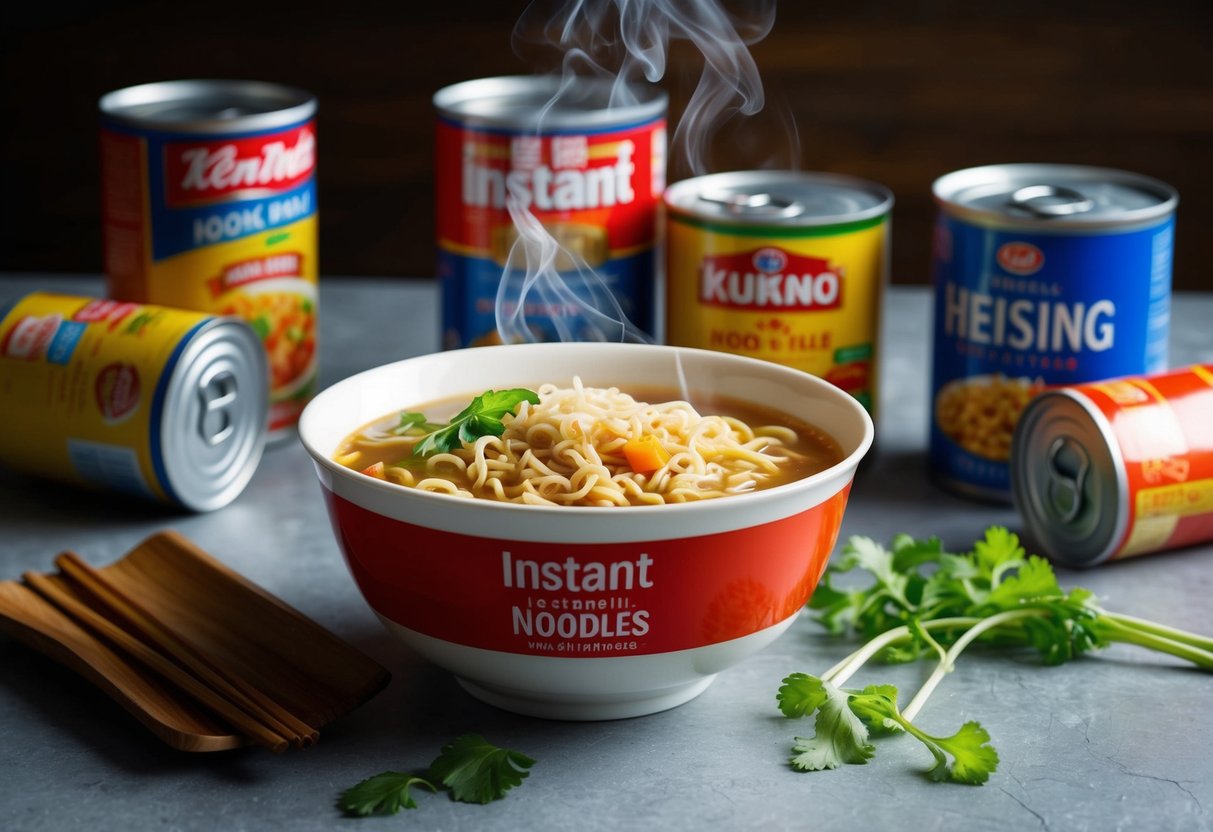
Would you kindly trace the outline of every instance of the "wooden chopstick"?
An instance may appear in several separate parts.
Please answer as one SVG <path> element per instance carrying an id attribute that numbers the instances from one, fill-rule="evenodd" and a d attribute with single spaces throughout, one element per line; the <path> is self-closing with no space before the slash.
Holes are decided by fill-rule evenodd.
<path id="1" fill-rule="evenodd" d="M 164 625 L 148 611 L 116 587 L 103 575 L 72 552 L 64 552 L 54 562 L 65 574 L 82 585 L 112 612 L 123 620 L 130 631 L 142 636 L 228 699 L 276 733 L 288 739 L 296 747 L 310 746 L 318 740 L 319 732 L 246 680 L 227 670 L 179 634 Z"/>
<path id="2" fill-rule="evenodd" d="M 28 572 L 23 575 L 24 581 L 46 600 L 77 621 L 140 661 L 226 720 L 237 730 L 275 752 L 282 752 L 289 746 L 289 738 L 270 728 L 185 670 L 86 605 L 45 575 Z"/>

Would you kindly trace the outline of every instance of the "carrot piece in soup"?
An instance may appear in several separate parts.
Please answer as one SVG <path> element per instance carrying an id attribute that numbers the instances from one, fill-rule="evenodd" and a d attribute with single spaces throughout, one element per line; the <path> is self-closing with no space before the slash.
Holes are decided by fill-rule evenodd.
<path id="1" fill-rule="evenodd" d="M 385 466 L 382 461 L 378 461 L 362 470 L 363 474 L 377 478 L 386 480 L 385 470 Z"/>
<path id="2" fill-rule="evenodd" d="M 669 461 L 670 455 L 655 436 L 645 435 L 630 440 L 624 444 L 623 451 L 630 467 L 637 473 L 648 473 L 658 470 Z"/>

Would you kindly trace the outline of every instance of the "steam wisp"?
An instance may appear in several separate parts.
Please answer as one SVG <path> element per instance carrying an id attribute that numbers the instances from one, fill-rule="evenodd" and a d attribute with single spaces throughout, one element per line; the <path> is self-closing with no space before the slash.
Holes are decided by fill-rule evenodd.
<path id="1" fill-rule="evenodd" d="M 608 108 L 637 104 L 631 84 L 660 81 L 666 75 L 670 42 L 685 39 L 703 58 L 703 71 L 672 136 L 670 155 L 676 170 L 686 169 L 692 176 L 707 173 L 710 144 L 721 126 L 737 115 L 750 116 L 763 109 L 765 98 L 759 72 L 748 47 L 766 36 L 774 23 L 774 0 L 741 0 L 735 4 L 741 11 L 732 14 L 717 0 L 567 0 L 548 13 L 552 5 L 533 1 L 516 24 L 513 41 L 520 54 L 530 46 L 554 51 L 559 57 L 561 82 L 555 95 L 542 107 L 535 129 L 542 134 L 545 117 L 571 89 L 588 77 L 610 81 Z M 504 343 L 539 341 L 527 322 L 527 308 L 553 311 L 549 318 L 560 340 L 587 340 L 649 342 L 653 339 L 629 320 L 604 279 L 577 254 L 562 248 L 531 211 L 530 197 L 523 188 L 509 187 L 506 203 L 517 232 L 496 298 L 497 333 Z M 555 268 L 557 262 L 574 264 L 580 290 L 575 292 Z"/>

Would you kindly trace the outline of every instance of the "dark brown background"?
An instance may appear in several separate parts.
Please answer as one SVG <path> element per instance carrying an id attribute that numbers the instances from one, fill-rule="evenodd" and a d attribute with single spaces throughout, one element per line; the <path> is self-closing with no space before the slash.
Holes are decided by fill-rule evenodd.
<path id="1" fill-rule="evenodd" d="M 896 192 L 893 277 L 896 282 L 923 282 L 928 271 L 931 181 L 948 170 L 995 161 L 1046 161 L 1107 165 L 1154 175 L 1180 190 L 1176 287 L 1213 289 L 1213 68 L 1213 2 L 1198 0 L 994 3 L 981 0 L 857 0 L 841 3 L 783 1 L 772 34 L 753 49 L 774 104 L 786 104 L 800 132 L 802 168 L 852 173 L 885 183 Z M 47 3 L 5 23 L 2 44 L 0 270 L 99 271 L 101 267 L 96 150 L 96 99 L 106 91 L 141 82 L 184 77 L 247 77 L 288 83 L 313 90 L 321 100 L 319 160 L 322 275 L 428 276 L 433 273 L 431 93 L 445 84 L 476 77 L 527 72 L 533 68 L 512 52 L 509 34 L 524 2 L 445 2 L 329 5 L 323 13 L 294 5 L 113 3 Z M 674 116 L 679 113 L 696 70 L 688 50 L 676 49 L 668 83 Z M 716 149 L 717 170 L 756 164 L 730 142 Z M 778 121 L 768 118 L 754 132 L 768 149 L 779 144 Z"/>

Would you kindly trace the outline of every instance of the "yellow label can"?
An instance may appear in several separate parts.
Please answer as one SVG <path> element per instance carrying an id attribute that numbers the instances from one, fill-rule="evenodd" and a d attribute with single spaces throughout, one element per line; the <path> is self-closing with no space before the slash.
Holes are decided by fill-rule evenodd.
<path id="1" fill-rule="evenodd" d="M 855 396 L 871 412 L 875 406 L 880 306 L 888 269 L 887 252 L 892 193 L 882 186 L 850 177 L 800 172 L 756 171 L 716 174 L 680 181 L 667 190 L 665 333 L 669 344 L 720 350 L 784 364 L 823 378 Z"/>
<path id="2" fill-rule="evenodd" d="M 259 462 L 265 441 L 267 373 L 265 355 L 253 330 L 241 321 L 157 306 L 37 292 L 0 308 L 0 465 L 71 483 L 124 492 L 201 511 L 222 507 L 242 492 Z"/>
<path id="3" fill-rule="evenodd" d="M 316 387 L 317 239 L 315 98 L 303 90 L 252 81 L 187 80 L 146 84 L 113 92 L 101 98 L 101 148 L 105 255 L 110 297 L 234 316 L 246 320 L 261 339 L 270 365 L 270 438 L 288 435 Z"/>

